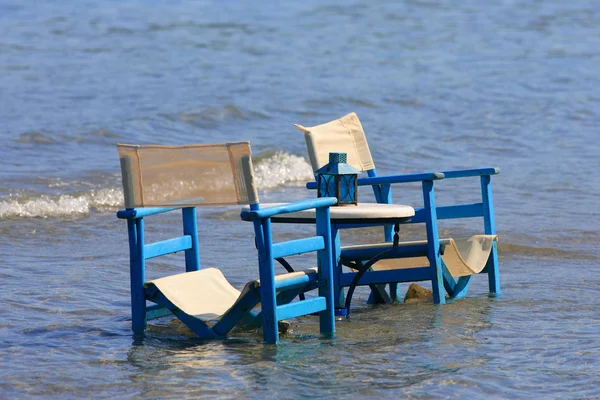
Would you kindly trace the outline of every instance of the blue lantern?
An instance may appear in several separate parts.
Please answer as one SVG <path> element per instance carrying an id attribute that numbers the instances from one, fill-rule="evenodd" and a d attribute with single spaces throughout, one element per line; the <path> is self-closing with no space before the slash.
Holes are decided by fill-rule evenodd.
<path id="1" fill-rule="evenodd" d="M 329 153 L 329 163 L 322 167 L 316 171 L 317 183 L 318 197 L 335 197 L 339 200 L 337 206 L 350 205 L 348 204 L 357 205 L 357 183 L 358 171 L 346 163 L 347 157 L 347 153 Z"/>

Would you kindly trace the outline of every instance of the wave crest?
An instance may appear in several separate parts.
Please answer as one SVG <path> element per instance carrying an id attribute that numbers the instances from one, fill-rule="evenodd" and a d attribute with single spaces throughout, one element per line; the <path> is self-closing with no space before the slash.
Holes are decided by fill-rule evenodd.
<path id="1" fill-rule="evenodd" d="M 115 188 L 95 190 L 78 196 L 76 195 L 62 194 L 55 197 L 44 195 L 34 198 L 29 197 L 25 199 L 17 197 L 16 199 L 0 201 L 0 218 L 44 218 L 74 216 L 87 216 L 92 209 L 96 209 L 100 210 L 117 207 L 123 205 L 123 194 L 121 190 Z"/>
<path id="2" fill-rule="evenodd" d="M 303 186 L 306 182 L 314 179 L 314 175 L 311 166 L 303 157 L 283 152 L 278 152 L 268 157 L 260 159 L 255 163 L 254 168 L 256 183 L 257 187 L 262 190 L 275 188 L 287 184 L 292 184 L 296 186 Z"/>

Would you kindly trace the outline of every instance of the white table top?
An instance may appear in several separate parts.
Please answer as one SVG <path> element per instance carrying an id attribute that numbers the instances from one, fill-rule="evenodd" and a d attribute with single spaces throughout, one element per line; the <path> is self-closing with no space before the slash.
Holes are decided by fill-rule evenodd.
<path id="1" fill-rule="evenodd" d="M 369 203 L 359 203 L 356 205 L 334 206 L 330 206 L 330 218 L 333 223 L 376 223 L 401 221 L 406 220 L 414 216 L 414 208 L 406 205 Z M 280 214 L 272 218 L 273 222 L 306 223 L 311 223 L 315 221 L 316 211 L 315 208 L 292 213 Z M 259 207 L 264 208 L 271 206 L 281 205 L 286 203 L 261 203 Z M 249 206 L 245 206 L 242 210 L 249 211 Z"/>

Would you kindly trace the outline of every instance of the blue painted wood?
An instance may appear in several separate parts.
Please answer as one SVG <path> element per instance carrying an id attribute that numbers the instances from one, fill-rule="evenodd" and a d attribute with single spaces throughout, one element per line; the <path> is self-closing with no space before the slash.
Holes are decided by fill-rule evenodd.
<path id="1" fill-rule="evenodd" d="M 470 276 L 465 276 L 459 277 L 454 288 L 451 298 L 453 300 L 461 299 L 465 297 L 468 289 L 469 284 L 471 281 L 472 275 L 468 275 Z"/>
<path id="2" fill-rule="evenodd" d="M 172 312 L 166 308 L 162 306 L 155 304 L 147 307 L 146 316 L 147 320 L 150 320 L 159 318 L 173 314 L 172 313 Z"/>
<path id="3" fill-rule="evenodd" d="M 274 274 L 274 266 L 272 252 L 272 245 L 271 222 L 268 217 L 263 219 L 254 219 L 254 226 L 257 239 L 257 247 L 259 250 L 259 275 L 261 284 L 260 287 L 262 314 L 263 339 L 267 343 L 274 344 L 279 341 L 278 323 L 276 313 L 276 300 Z M 262 211 L 263 209 L 251 211 L 255 213 Z"/>
<path id="4" fill-rule="evenodd" d="M 342 259 L 359 261 L 367 261 L 385 251 L 390 251 L 381 259 L 404 258 L 426 256 L 428 255 L 428 244 L 425 242 L 408 245 L 401 245 L 396 249 L 393 248 L 393 243 L 389 243 L 390 246 L 373 248 L 350 248 L 342 249 L 340 256 Z"/>
<path id="5" fill-rule="evenodd" d="M 295 202 L 253 210 L 243 210 L 240 215 L 242 220 L 249 221 L 256 219 L 267 218 L 280 214 L 295 212 L 318 207 L 330 206 L 337 204 L 337 199 L 334 197 L 327 197 L 323 198 L 318 198 L 303 200 Z"/>
<path id="6" fill-rule="evenodd" d="M 428 267 L 420 267 L 418 268 L 410 268 L 395 270 L 388 270 L 372 271 L 365 274 L 360 280 L 358 284 L 360 286 L 375 284 L 385 284 L 391 282 L 407 282 L 431 280 L 432 276 L 431 269 Z M 352 272 L 341 273 L 339 277 L 340 286 L 344 287 L 349 287 L 356 274 Z"/>
<path id="7" fill-rule="evenodd" d="M 275 280 L 273 285 L 276 291 L 280 291 L 287 290 L 304 287 L 308 284 L 317 280 L 318 278 L 318 274 L 305 274 L 307 275 L 302 275 L 291 277 L 285 279 Z M 261 284 L 262 286 L 262 279 Z"/>
<path id="8" fill-rule="evenodd" d="M 201 320 L 183 312 L 183 311 L 175 309 L 173 312 L 175 316 L 179 319 L 191 330 L 200 338 L 205 339 L 210 339 L 223 338 L 223 336 L 217 334 L 214 330 L 209 327 Z"/>
<path id="9" fill-rule="evenodd" d="M 442 262 L 442 273 L 444 286 L 446 291 L 450 297 L 452 297 L 454 293 L 454 291 L 456 287 L 456 282 L 446 267 L 443 261 Z"/>
<path id="10" fill-rule="evenodd" d="M 437 212 L 437 220 L 448 219 L 482 217 L 484 213 L 483 204 L 481 203 L 474 203 L 472 204 L 466 204 L 447 206 L 439 206 L 436 208 Z M 406 223 L 425 223 L 428 213 L 426 209 L 420 208 L 422 209 L 415 209 L 415 215 Z"/>
<path id="11" fill-rule="evenodd" d="M 385 289 L 386 284 L 381 284 L 377 285 L 369 285 L 371 292 L 367 300 L 367 304 L 392 304 L 392 299 L 388 294 Z"/>
<path id="12" fill-rule="evenodd" d="M 144 237 L 144 221 L 142 218 L 133 220 L 131 219 L 127 220 L 128 226 L 130 245 L 135 250 L 131 253 L 130 270 L 131 304 L 132 316 L 132 331 L 139 334 L 144 332 L 147 326 L 146 311 L 146 301 L 144 289 L 145 277 Z"/>
<path id="13" fill-rule="evenodd" d="M 391 302 L 395 302 L 399 300 L 401 297 L 401 290 L 400 285 L 397 281 L 393 283 L 389 283 L 389 294 Z"/>
<path id="14" fill-rule="evenodd" d="M 377 203 L 389 204 L 393 204 L 392 198 L 391 185 L 387 184 L 379 185 L 381 194 L 380 195 L 380 201 Z M 393 241 L 394 229 L 393 224 L 389 224 L 384 226 L 384 240 L 388 242 Z"/>
<path id="15" fill-rule="evenodd" d="M 427 180 L 437 180 L 444 179 L 444 174 L 437 172 L 429 172 L 427 173 L 409 174 L 382 176 L 362 178 L 358 179 L 358 186 L 370 185 L 387 184 L 402 183 L 421 182 Z"/>
<path id="16" fill-rule="evenodd" d="M 319 281 L 309 282 L 306 286 L 296 289 L 286 289 L 286 291 L 278 293 L 276 297 L 277 305 L 281 305 L 286 304 L 290 302 L 297 296 L 300 291 L 310 291 L 318 288 L 319 284 Z M 252 309 L 249 313 L 244 315 L 242 319 L 238 325 L 248 329 L 258 328 L 262 326 L 262 315 L 261 311 L 255 312 Z"/>
<path id="17" fill-rule="evenodd" d="M 172 208 L 155 208 L 149 207 L 147 208 L 130 208 L 123 210 L 119 210 L 117 213 L 117 217 L 120 219 L 136 219 L 143 218 L 147 216 L 163 213 L 179 209 L 178 207 Z"/>
<path id="18" fill-rule="evenodd" d="M 305 253 L 325 249 L 325 244 L 321 236 L 313 237 L 298 239 L 275 244 L 272 245 L 272 257 L 276 258 Z"/>
<path id="19" fill-rule="evenodd" d="M 224 336 L 241 321 L 251 321 L 253 315 L 252 310 L 260 301 L 260 290 L 252 287 L 242 298 L 238 299 L 238 302 L 230 309 L 226 313 L 212 328 L 216 335 Z"/>
<path id="20" fill-rule="evenodd" d="M 400 183 L 421 182 L 425 180 L 435 180 L 444 179 L 444 174 L 440 172 L 430 172 L 426 173 L 407 174 L 384 176 L 377 176 L 358 179 L 358 185 L 361 186 L 370 185 L 389 184 Z M 317 189 L 317 184 L 315 181 L 311 181 L 306 184 L 307 189 Z"/>
<path id="21" fill-rule="evenodd" d="M 309 282 L 295 288 L 288 287 L 285 291 L 279 292 L 276 297 L 277 305 L 281 305 L 286 304 L 292 301 L 297 296 L 301 293 L 307 291 L 313 290 L 318 288 L 320 284 L 318 280 L 314 279 L 316 280 Z"/>
<path id="22" fill-rule="evenodd" d="M 491 176 L 483 176 L 480 178 L 484 213 L 484 226 L 485 234 L 496 235 L 496 230 L 494 216 L 494 210 L 492 193 L 491 180 Z M 493 294 L 500 294 L 500 284 L 499 267 L 497 249 L 497 243 L 493 241 L 493 247 L 488 262 L 489 266 L 485 267 L 488 274 L 489 291 Z"/>
<path id="23" fill-rule="evenodd" d="M 399 295 L 400 288 L 398 283 L 389 283 L 389 296 L 383 292 L 384 285 L 371 285 L 371 293 L 367 301 L 368 304 L 379 304 L 383 303 L 386 304 L 395 300 Z M 378 185 L 372 185 L 373 190 L 377 203 L 382 204 L 392 204 L 392 199 L 391 184 L 380 184 Z M 394 231 L 394 224 L 384 225 L 384 239 L 387 243 L 393 241 Z M 367 171 L 369 177 L 375 177 L 378 175 L 374 167 L 373 169 Z"/>
<path id="24" fill-rule="evenodd" d="M 333 268 L 334 292 L 334 296 L 335 306 L 338 308 L 344 307 L 345 301 L 345 296 L 344 292 L 341 288 L 340 277 L 342 273 L 342 266 L 340 262 L 341 247 L 340 234 L 340 229 L 337 225 L 332 223 L 331 225 L 332 241 L 331 245 L 335 252 L 332 258 Z"/>
<path id="25" fill-rule="evenodd" d="M 182 236 L 180 237 L 174 238 L 161 241 L 145 245 L 144 248 L 144 258 L 149 259 L 185 250 L 192 248 L 192 241 L 190 236 Z"/>
<path id="26" fill-rule="evenodd" d="M 486 176 L 498 174 L 500 173 L 500 169 L 496 167 L 492 168 L 484 168 L 476 169 L 460 170 L 444 171 L 442 172 L 445 176 L 446 179 L 458 178 L 480 176 Z"/>
<path id="27" fill-rule="evenodd" d="M 197 214 L 196 207 L 187 207 L 182 209 L 183 234 L 190 237 L 191 244 L 191 248 L 188 248 L 185 252 L 185 258 L 186 272 L 198 271 L 201 267 L 200 263 L 199 244 L 198 235 Z"/>
<path id="28" fill-rule="evenodd" d="M 426 227 L 428 247 L 428 258 L 431 265 L 431 277 L 433 296 L 434 304 L 441 304 L 445 303 L 442 266 L 442 262 L 440 256 L 440 251 L 438 231 L 436 207 L 434 192 L 434 185 L 433 181 L 423 181 L 422 186 L 424 201 L 424 209 L 428 211 L 428 216 L 426 220 Z"/>
<path id="29" fill-rule="evenodd" d="M 319 296 L 314 298 L 303 300 L 305 301 L 291 303 L 280 306 L 277 307 L 276 318 L 278 321 L 318 312 L 322 311 L 327 309 L 327 300 L 323 297 Z"/>
<path id="30" fill-rule="evenodd" d="M 317 252 L 319 286 L 318 293 L 321 299 L 325 300 L 325 307 L 319 315 L 320 327 L 320 332 L 324 335 L 333 336 L 335 332 L 335 309 L 334 286 L 334 271 L 332 247 L 329 245 L 333 242 L 330 219 L 330 211 L 329 207 L 316 208 L 316 234 L 319 235 L 328 246 Z"/>

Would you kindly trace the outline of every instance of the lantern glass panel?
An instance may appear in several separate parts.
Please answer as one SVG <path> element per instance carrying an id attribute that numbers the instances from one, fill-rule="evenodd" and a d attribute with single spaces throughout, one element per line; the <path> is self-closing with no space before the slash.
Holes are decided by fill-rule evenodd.
<path id="1" fill-rule="evenodd" d="M 328 174 L 322 174 L 318 176 L 318 197 L 337 197 L 336 184 L 336 176 Z"/>
<path id="2" fill-rule="evenodd" d="M 356 204 L 356 175 L 339 175 L 340 183 L 339 202 L 343 204 Z"/>

